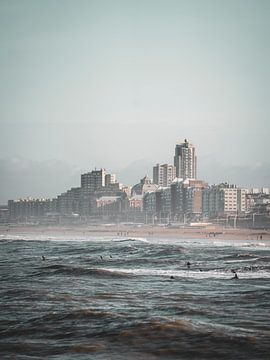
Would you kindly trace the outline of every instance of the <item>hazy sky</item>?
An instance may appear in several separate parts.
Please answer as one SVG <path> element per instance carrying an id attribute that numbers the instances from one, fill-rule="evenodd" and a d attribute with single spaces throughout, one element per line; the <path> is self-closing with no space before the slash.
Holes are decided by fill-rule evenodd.
<path id="1" fill-rule="evenodd" d="M 269 95 L 270 73 L 270 1 L 264 0 L 83 0 L 0 0 L 0 100 L 0 177 L 1 183 L 0 202 L 12 197 L 31 195 L 31 184 L 34 195 L 55 196 L 54 192 L 67 190 L 66 186 L 78 186 L 80 170 L 90 170 L 94 167 L 103 167 L 123 175 L 121 181 L 138 181 L 145 173 L 129 176 L 123 171 L 127 166 L 132 174 L 132 161 L 138 172 L 148 165 L 151 173 L 151 165 L 157 162 L 172 162 L 176 143 L 188 137 L 197 148 L 199 177 L 211 182 L 220 180 L 237 181 L 245 185 L 270 185 L 269 147 L 270 125 L 270 102 Z M 53 188 L 53 182 L 58 182 L 57 190 Z"/>

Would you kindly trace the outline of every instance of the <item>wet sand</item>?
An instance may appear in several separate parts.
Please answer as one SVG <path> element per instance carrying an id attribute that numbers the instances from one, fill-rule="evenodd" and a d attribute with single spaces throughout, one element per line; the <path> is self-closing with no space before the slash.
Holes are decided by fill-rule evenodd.
<path id="1" fill-rule="evenodd" d="M 251 240 L 270 240 L 270 230 L 261 230 L 225 228 L 214 226 L 209 226 L 205 228 L 195 228 L 191 227 L 187 228 L 167 228 L 159 226 L 141 225 L 107 225 L 59 226 L 26 225 L 25 225 L 0 225 L 0 235 L 28 235 L 69 236 L 79 236 L 83 237 L 92 236 L 138 237 L 149 238 L 153 237 L 164 238 L 181 238 L 185 239 L 204 238 L 240 240 L 250 239 Z"/>

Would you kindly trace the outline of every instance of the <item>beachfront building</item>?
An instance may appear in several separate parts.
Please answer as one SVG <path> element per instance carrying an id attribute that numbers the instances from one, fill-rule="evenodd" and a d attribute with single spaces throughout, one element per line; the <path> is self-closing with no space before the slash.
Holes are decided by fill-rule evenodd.
<path id="1" fill-rule="evenodd" d="M 212 186 L 203 190 L 203 211 L 204 215 L 210 218 L 214 218 L 231 215 L 237 215 L 246 212 L 246 190 L 236 187 L 236 185 L 232 185 L 227 183 L 220 183 L 222 184 Z"/>
<path id="2" fill-rule="evenodd" d="M 156 191 L 152 191 L 154 192 L 147 192 L 143 197 L 143 207 L 145 215 L 145 223 L 152 222 L 154 223 L 156 215 L 157 210 L 156 205 L 156 200 L 157 196 L 156 195 Z"/>
<path id="3" fill-rule="evenodd" d="M 106 174 L 105 169 L 102 169 L 98 170 L 94 170 L 92 171 L 81 175 L 81 188 L 82 188 L 89 191 L 91 193 L 92 193 L 101 188 L 105 186 L 105 178 Z"/>
<path id="4" fill-rule="evenodd" d="M 8 223 L 9 218 L 9 214 L 8 207 L 7 205 L 0 205 L 0 224 Z"/>
<path id="5" fill-rule="evenodd" d="M 139 195 L 143 195 L 149 192 L 151 192 L 157 190 L 158 186 L 155 184 L 153 184 L 152 179 L 146 175 L 144 175 L 146 176 L 139 181 L 141 182 L 137 184 L 132 187 L 132 189 L 131 193 L 133 197 L 135 194 Z"/>
<path id="6" fill-rule="evenodd" d="M 183 185 L 184 191 L 183 189 L 184 199 L 184 210 L 185 216 L 188 221 L 192 221 L 201 220 L 203 211 L 203 190 L 207 188 L 208 184 L 205 182 L 201 180 L 189 179 L 187 179 L 183 181 Z"/>
<path id="7" fill-rule="evenodd" d="M 82 188 L 78 187 L 76 188 L 72 188 L 64 193 L 63 193 L 57 197 L 57 208 L 59 213 L 63 215 L 75 214 L 79 214 L 80 210 L 81 189 Z"/>
<path id="8" fill-rule="evenodd" d="M 170 185 L 175 178 L 176 176 L 176 170 L 175 166 L 167 164 L 159 165 L 161 164 L 156 164 L 153 168 L 153 183 L 159 186 L 166 187 L 170 186 Z"/>
<path id="9" fill-rule="evenodd" d="M 176 177 L 185 179 L 189 178 L 190 179 L 196 179 L 197 177 L 197 160 L 195 152 L 195 148 L 186 138 L 183 143 L 177 144 L 175 148 L 174 165 L 176 169 Z"/>
<path id="10" fill-rule="evenodd" d="M 183 183 L 183 179 L 181 178 L 175 178 L 171 185 L 171 211 L 172 219 L 175 220 L 183 220 L 184 216 L 184 200 Z"/>
<path id="11" fill-rule="evenodd" d="M 131 197 L 128 199 L 129 203 L 129 211 L 139 212 L 143 211 L 143 195 L 139 195 L 135 194 L 135 195 Z"/>
<path id="12" fill-rule="evenodd" d="M 8 211 L 9 221 L 26 222 L 42 218 L 48 213 L 56 211 L 56 204 L 55 199 L 38 199 L 26 198 L 28 199 L 10 200 L 8 202 Z"/>
<path id="13" fill-rule="evenodd" d="M 171 218 L 171 188 L 169 187 L 159 187 L 157 191 L 156 192 L 156 215 L 159 223 L 169 223 Z"/>
<path id="14" fill-rule="evenodd" d="M 102 219 L 107 219 L 116 218 L 122 211 L 122 200 L 121 196 L 102 196 L 98 198 L 96 198 L 95 215 Z"/>
<path id="15" fill-rule="evenodd" d="M 160 223 L 167 223 L 171 221 L 187 222 L 201 220 L 202 216 L 202 199 L 203 189 L 207 188 L 208 184 L 201 180 L 175 178 L 171 185 L 168 187 L 160 187 L 156 190 L 150 193 L 144 194 L 144 210 L 149 220 L 150 216 Z"/>
<path id="16" fill-rule="evenodd" d="M 104 184 L 105 188 L 107 186 L 109 186 L 116 183 L 116 175 L 114 174 L 105 174 L 105 186 Z"/>

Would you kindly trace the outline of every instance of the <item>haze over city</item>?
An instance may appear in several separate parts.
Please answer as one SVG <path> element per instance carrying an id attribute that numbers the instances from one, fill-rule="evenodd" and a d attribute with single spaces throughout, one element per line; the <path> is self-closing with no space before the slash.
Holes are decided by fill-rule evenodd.
<path id="1" fill-rule="evenodd" d="M 270 76 L 269 65 L 270 1 L 251 1 L 247 0 L 225 1 L 118 1 L 18 1 L 0 2 L 0 38 L 1 42 L 0 69 L 1 75 L 0 92 L 2 103 L 0 110 L 0 204 L 10 199 L 29 196 L 40 197 L 52 197 L 79 183 L 81 172 L 103 167 L 115 173 L 120 182 L 132 185 L 147 173 L 152 177 L 152 167 L 157 163 L 172 163 L 176 143 L 187 137 L 196 146 L 198 159 L 198 177 L 212 183 L 227 181 L 243 186 L 270 186 L 270 174 L 269 153 L 270 113 L 269 90 Z"/>

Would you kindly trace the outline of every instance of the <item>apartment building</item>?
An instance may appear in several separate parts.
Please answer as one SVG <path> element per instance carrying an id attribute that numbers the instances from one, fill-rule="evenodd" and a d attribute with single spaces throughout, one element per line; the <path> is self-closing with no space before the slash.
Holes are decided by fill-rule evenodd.
<path id="1" fill-rule="evenodd" d="M 167 164 L 161 164 L 163 165 L 157 164 L 153 168 L 153 183 L 159 186 L 164 187 L 168 187 L 176 177 L 176 170 L 175 166 Z"/>
<path id="2" fill-rule="evenodd" d="M 186 138 L 183 143 L 177 144 L 175 148 L 174 165 L 176 169 L 176 177 L 185 179 L 189 178 L 190 179 L 196 179 L 197 177 L 197 160 L 195 152 L 195 148 Z"/>

